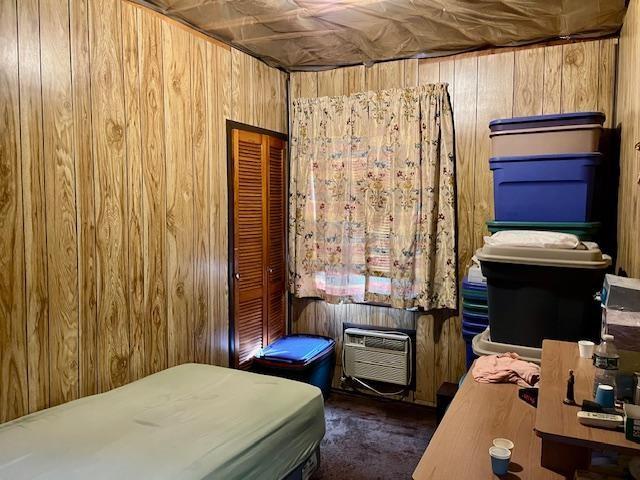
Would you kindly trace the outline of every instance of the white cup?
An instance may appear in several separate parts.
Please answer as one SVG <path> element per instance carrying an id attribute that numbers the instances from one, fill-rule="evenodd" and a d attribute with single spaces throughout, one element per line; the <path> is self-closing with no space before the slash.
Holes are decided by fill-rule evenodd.
<path id="1" fill-rule="evenodd" d="M 580 358 L 591 359 L 593 356 L 595 346 L 594 342 L 586 340 L 579 340 L 578 343 Z"/>
<path id="2" fill-rule="evenodd" d="M 495 438 L 493 441 L 493 446 L 499 448 L 503 448 L 508 450 L 512 450 L 514 448 L 514 444 L 511 440 L 504 438 Z"/>
<path id="3" fill-rule="evenodd" d="M 492 446 L 489 450 L 492 468 L 494 474 L 499 476 L 503 475 L 507 473 L 511 457 L 511 451 L 505 448 L 503 448 Z"/>

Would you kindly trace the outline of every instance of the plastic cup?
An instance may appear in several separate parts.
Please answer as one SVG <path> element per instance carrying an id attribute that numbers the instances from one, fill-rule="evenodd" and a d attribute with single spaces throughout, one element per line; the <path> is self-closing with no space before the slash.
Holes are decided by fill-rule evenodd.
<path id="1" fill-rule="evenodd" d="M 578 343 L 580 358 L 591 359 L 593 356 L 595 346 L 594 342 L 586 340 L 579 340 Z"/>
<path id="2" fill-rule="evenodd" d="M 496 447 L 500 448 L 504 448 L 511 451 L 514 447 L 514 443 L 510 440 L 505 438 L 497 438 L 493 440 L 493 446 Z"/>
<path id="3" fill-rule="evenodd" d="M 492 470 L 495 475 L 503 475 L 507 473 L 510 461 L 511 453 L 509 449 L 498 447 L 492 446 L 489 450 L 491 460 Z"/>
<path id="4" fill-rule="evenodd" d="M 602 385 L 598 385 L 595 398 L 595 402 L 599 404 L 602 408 L 613 408 L 615 405 L 614 391 L 613 386 L 604 384 L 600 384 Z"/>

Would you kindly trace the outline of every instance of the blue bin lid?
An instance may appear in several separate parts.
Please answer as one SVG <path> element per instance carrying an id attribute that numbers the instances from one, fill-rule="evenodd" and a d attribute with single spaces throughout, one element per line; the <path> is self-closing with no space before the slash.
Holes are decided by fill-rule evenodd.
<path id="1" fill-rule="evenodd" d="M 489 163 L 492 165 L 497 163 L 510 162 L 539 161 L 541 162 L 546 161 L 573 160 L 585 160 L 590 161 L 594 164 L 600 163 L 602 157 L 602 153 L 596 152 L 590 152 L 586 153 L 577 153 L 555 154 L 533 155 L 506 156 L 496 157 L 491 157 Z"/>
<path id="2" fill-rule="evenodd" d="M 508 118 L 497 119 L 490 122 L 489 126 L 492 131 L 500 130 L 500 127 L 510 127 L 519 124 L 533 124 L 554 123 L 568 125 L 596 123 L 603 124 L 606 118 L 605 114 L 601 112 L 571 112 L 571 113 L 544 115 L 528 116 Z"/>
<path id="3" fill-rule="evenodd" d="M 482 293 L 486 292 L 487 288 L 487 284 L 481 283 L 470 282 L 467 277 L 463 277 L 462 287 L 464 290 L 475 291 Z"/>
<path id="4" fill-rule="evenodd" d="M 333 339 L 326 337 L 310 335 L 291 335 L 280 338 L 261 350 L 261 352 L 256 357 L 272 361 L 291 363 L 308 363 L 316 357 L 325 353 L 328 349 L 332 349 L 335 343 Z"/>

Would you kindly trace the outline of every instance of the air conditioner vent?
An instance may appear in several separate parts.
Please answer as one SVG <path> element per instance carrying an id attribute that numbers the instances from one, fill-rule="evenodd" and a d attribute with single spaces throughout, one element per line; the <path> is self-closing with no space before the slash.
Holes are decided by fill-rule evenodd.
<path id="1" fill-rule="evenodd" d="M 360 329 L 356 328 L 347 328 L 344 333 L 343 364 L 344 374 L 349 377 L 372 380 L 405 386 L 411 383 L 411 341 L 409 336 L 403 333 Z"/>
<path id="2" fill-rule="evenodd" d="M 389 339 L 385 338 L 373 337 L 365 337 L 365 346 L 367 347 L 398 351 L 404 351 L 406 347 L 406 341 L 402 340 Z"/>

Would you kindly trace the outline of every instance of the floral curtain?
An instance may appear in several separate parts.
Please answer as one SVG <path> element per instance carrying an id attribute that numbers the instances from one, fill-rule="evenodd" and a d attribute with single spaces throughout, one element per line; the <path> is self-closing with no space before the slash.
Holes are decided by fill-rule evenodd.
<path id="1" fill-rule="evenodd" d="M 455 233 L 455 168 L 452 112 L 446 84 L 435 84 L 412 88 L 360 93 L 351 96 L 315 98 L 294 100 L 292 115 L 289 227 L 289 289 L 298 297 L 319 297 L 331 302 L 378 302 L 401 308 L 457 308 Z"/>

